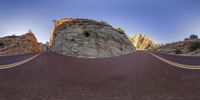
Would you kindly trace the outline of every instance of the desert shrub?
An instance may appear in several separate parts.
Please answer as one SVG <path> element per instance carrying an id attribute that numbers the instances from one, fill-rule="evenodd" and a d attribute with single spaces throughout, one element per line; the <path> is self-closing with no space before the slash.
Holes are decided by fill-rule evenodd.
<path id="1" fill-rule="evenodd" d="M 190 52 L 195 51 L 195 50 L 200 48 L 200 42 L 193 42 L 189 48 L 189 50 Z"/>
<path id="2" fill-rule="evenodd" d="M 198 35 L 193 34 L 191 35 L 190 35 L 189 39 L 198 39 Z"/>
<path id="3" fill-rule="evenodd" d="M 180 54 L 181 52 L 181 50 L 180 49 L 176 49 L 175 52 L 175 54 Z"/>
<path id="4" fill-rule="evenodd" d="M 102 26 L 105 25 L 112 28 L 112 26 L 108 23 L 104 21 L 100 21 L 100 24 L 102 24 Z"/>
<path id="5" fill-rule="evenodd" d="M 125 31 L 121 28 L 116 28 L 116 31 L 122 34 L 125 34 Z"/>

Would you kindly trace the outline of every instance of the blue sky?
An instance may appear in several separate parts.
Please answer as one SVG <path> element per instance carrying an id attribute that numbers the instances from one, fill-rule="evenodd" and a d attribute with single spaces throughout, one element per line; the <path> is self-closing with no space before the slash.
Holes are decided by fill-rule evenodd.
<path id="1" fill-rule="evenodd" d="M 30 29 L 34 32 L 40 42 L 44 42 L 49 41 L 50 33 L 53 26 L 52 19 L 58 19 L 66 17 L 85 18 L 93 19 L 99 21 L 103 20 L 106 21 L 115 27 L 121 27 L 124 29 L 128 36 L 133 36 L 136 34 L 141 33 L 145 34 L 152 39 L 159 43 L 166 43 L 175 41 L 182 40 L 187 37 L 191 34 L 196 34 L 200 36 L 200 0 L 0 0 L 0 37 L 14 34 L 18 35 L 26 33 Z"/>

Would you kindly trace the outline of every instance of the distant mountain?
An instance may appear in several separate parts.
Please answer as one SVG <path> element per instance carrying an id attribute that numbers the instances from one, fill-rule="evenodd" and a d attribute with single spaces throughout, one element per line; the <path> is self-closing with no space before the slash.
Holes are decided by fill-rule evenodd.
<path id="1" fill-rule="evenodd" d="M 41 47 L 42 45 L 42 50 L 45 52 L 49 51 L 49 42 L 45 42 L 47 43 L 40 43 Z"/>
<path id="2" fill-rule="evenodd" d="M 146 35 L 142 34 L 138 34 L 133 37 L 134 38 L 129 38 L 129 39 L 133 44 L 136 48 L 138 50 L 146 50 L 154 48 L 158 46 L 158 44 L 152 40 L 147 37 Z"/>
<path id="3" fill-rule="evenodd" d="M 8 36 L 0 38 L 0 56 L 18 55 L 20 54 L 31 53 L 41 52 L 42 51 L 42 47 L 41 46 L 38 42 L 34 34 L 29 32 L 30 33 L 23 34 L 25 35 L 18 36 L 12 35 L 14 36 Z"/>

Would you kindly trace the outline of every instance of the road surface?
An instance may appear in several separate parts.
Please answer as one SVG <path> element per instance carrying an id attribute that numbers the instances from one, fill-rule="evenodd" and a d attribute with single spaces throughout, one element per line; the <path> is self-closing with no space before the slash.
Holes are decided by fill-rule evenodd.
<path id="1" fill-rule="evenodd" d="M 140 51 L 132 54 L 118 57 L 109 58 L 87 59 L 63 56 L 58 54 L 52 53 L 43 53 L 36 58 L 26 63 L 16 67 L 5 69 L 0 70 L 0 100 L 200 100 L 200 70 L 191 70 L 175 67 L 160 60 L 156 58 L 147 52 Z M 199 59 L 198 57 L 194 59 Z"/>
<path id="2" fill-rule="evenodd" d="M 163 53 L 159 53 L 155 52 L 153 53 L 161 57 L 162 57 L 171 61 L 176 61 L 178 63 L 190 65 L 200 65 L 200 56 L 184 56 L 172 55 Z"/>
<path id="3" fill-rule="evenodd" d="M 13 63 L 18 62 L 22 60 L 26 59 L 36 54 L 37 53 L 33 53 L 29 54 L 26 54 L 14 56 L 0 56 L 0 65 L 3 65 Z"/>

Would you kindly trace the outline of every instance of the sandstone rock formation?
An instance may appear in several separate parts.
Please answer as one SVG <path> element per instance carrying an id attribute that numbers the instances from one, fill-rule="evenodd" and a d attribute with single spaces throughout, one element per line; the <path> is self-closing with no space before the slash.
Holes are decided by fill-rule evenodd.
<path id="1" fill-rule="evenodd" d="M 135 51 L 135 49 L 131 42 L 128 39 L 126 34 L 124 33 L 119 32 L 110 25 L 105 22 L 99 22 L 92 20 L 87 19 L 69 18 L 63 18 L 65 19 L 57 20 L 51 34 L 50 45 L 50 50 L 57 53 L 70 56 L 85 57 L 108 57 L 122 55 L 131 53 Z"/>
<path id="2" fill-rule="evenodd" d="M 26 33 L 25 35 L 17 36 L 9 36 L 1 38 L 0 39 L 0 56 L 18 55 L 20 54 L 31 53 L 41 52 L 42 50 L 42 48 L 37 41 L 37 40 L 33 33 Z"/>
<path id="3" fill-rule="evenodd" d="M 145 50 L 154 48 L 158 46 L 159 45 L 155 42 L 149 39 L 146 35 L 142 34 L 138 34 L 136 35 L 132 38 L 129 38 L 130 40 L 136 48 L 138 50 Z"/>
<path id="4" fill-rule="evenodd" d="M 181 41 L 170 43 L 169 43 L 165 45 L 160 46 L 157 50 L 159 52 L 173 54 L 188 55 L 200 55 L 200 39 L 186 39 L 188 40 Z"/>

